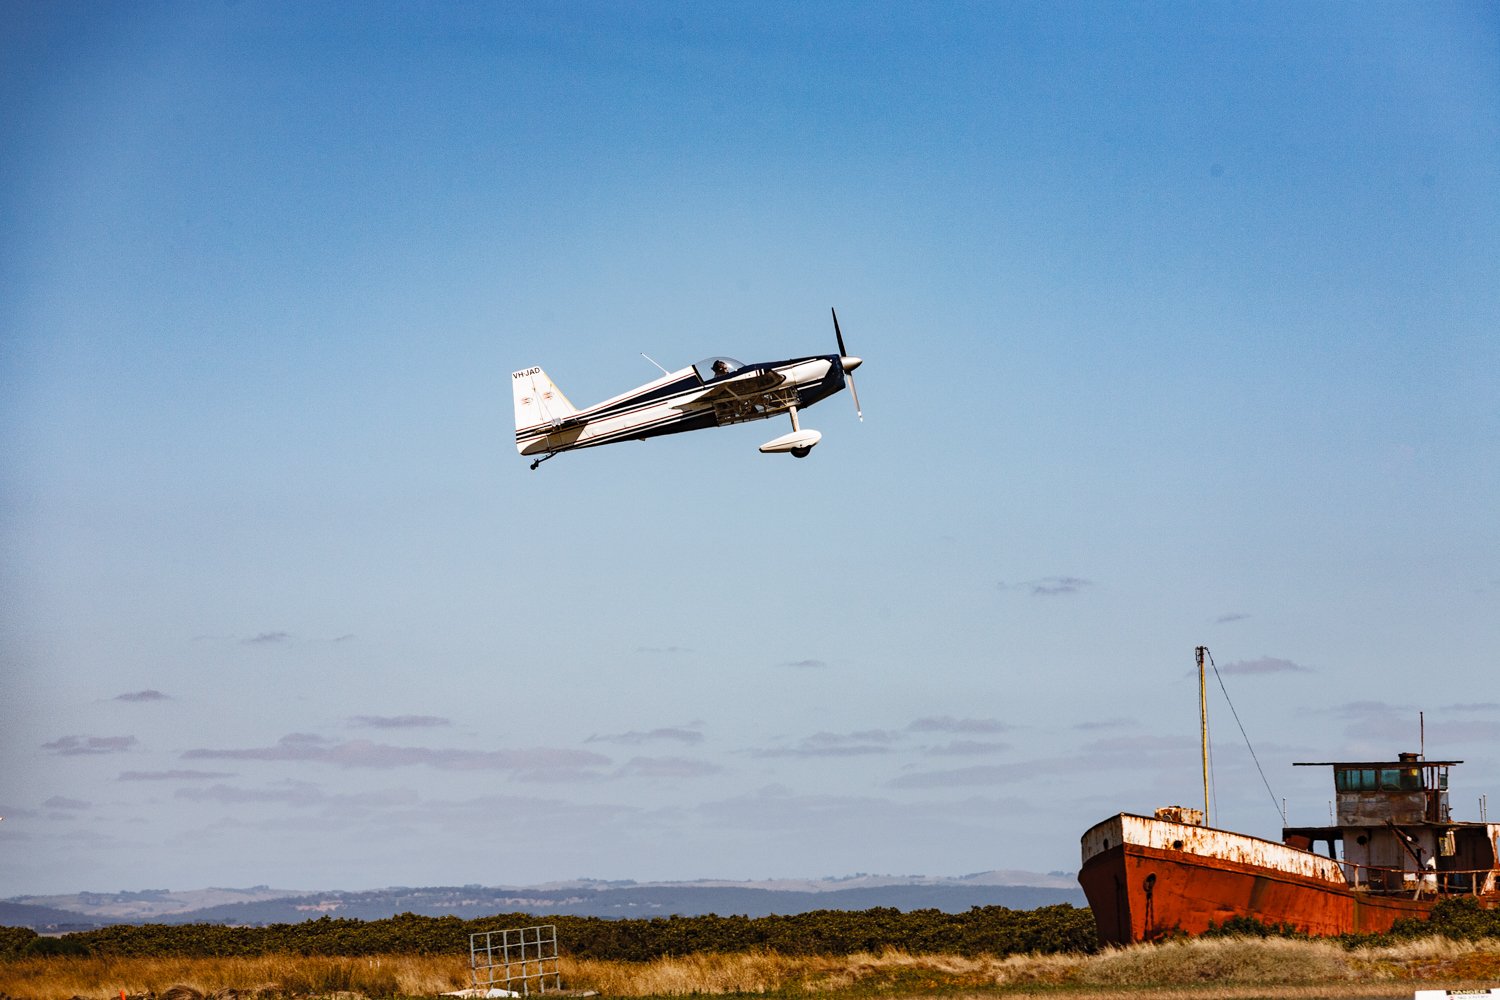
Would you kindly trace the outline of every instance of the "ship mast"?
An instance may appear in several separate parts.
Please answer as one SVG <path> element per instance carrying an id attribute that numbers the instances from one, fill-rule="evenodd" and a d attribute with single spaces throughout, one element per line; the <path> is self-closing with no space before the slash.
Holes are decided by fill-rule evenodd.
<path id="1" fill-rule="evenodd" d="M 1210 826 L 1209 750 L 1206 699 L 1206 688 L 1204 664 L 1207 647 L 1199 645 L 1195 651 L 1199 683 L 1200 703 L 1200 729 L 1204 799 L 1204 826 Z"/>

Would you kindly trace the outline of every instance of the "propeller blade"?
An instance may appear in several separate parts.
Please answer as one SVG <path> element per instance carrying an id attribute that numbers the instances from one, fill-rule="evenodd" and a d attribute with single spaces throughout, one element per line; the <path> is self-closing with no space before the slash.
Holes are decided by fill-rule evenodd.
<path id="1" fill-rule="evenodd" d="M 861 359 L 849 356 L 845 346 L 835 309 L 831 307 L 831 312 L 834 325 L 840 358 L 840 363 L 846 375 L 846 379 L 855 405 L 858 418 L 862 423 L 863 417 L 856 388 L 851 372 L 862 363 Z"/>

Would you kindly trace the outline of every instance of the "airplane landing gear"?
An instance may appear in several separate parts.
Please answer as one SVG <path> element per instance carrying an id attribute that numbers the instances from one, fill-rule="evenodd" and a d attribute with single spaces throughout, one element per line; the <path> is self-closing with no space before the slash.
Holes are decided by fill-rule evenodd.
<path id="1" fill-rule="evenodd" d="M 813 430 L 801 430 L 797 407 L 795 405 L 788 408 L 793 429 L 792 433 L 780 436 L 761 446 L 759 450 L 763 453 L 789 453 L 798 458 L 806 458 L 811 450 L 821 439 L 820 432 Z"/>

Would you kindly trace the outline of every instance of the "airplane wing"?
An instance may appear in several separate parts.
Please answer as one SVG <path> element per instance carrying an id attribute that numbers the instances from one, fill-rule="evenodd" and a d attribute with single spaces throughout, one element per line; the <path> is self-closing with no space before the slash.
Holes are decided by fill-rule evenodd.
<path id="1" fill-rule="evenodd" d="M 752 400 L 786 381 L 786 377 L 773 369 L 757 369 L 743 375 L 739 375 L 718 383 L 702 395 L 696 397 L 692 402 L 708 405 L 735 400 Z"/>
<path id="2" fill-rule="evenodd" d="M 787 377 L 773 369 L 758 369 L 727 379 L 682 404 L 679 408 L 685 410 L 713 409 L 717 424 L 722 425 L 764 418 L 786 410 L 797 402 L 797 388 L 795 384 L 787 385 Z"/>

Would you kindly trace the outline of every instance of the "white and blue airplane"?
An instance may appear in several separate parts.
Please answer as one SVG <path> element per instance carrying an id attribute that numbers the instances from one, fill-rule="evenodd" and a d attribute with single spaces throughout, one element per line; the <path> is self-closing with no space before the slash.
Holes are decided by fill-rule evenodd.
<path id="1" fill-rule="evenodd" d="M 517 447 L 522 456 L 537 456 L 530 468 L 565 451 L 767 418 L 788 412 L 793 430 L 760 446 L 762 453 L 788 453 L 803 459 L 821 439 L 821 432 L 800 427 L 799 411 L 849 386 L 860 420 L 862 413 L 851 374 L 863 361 L 846 353 L 836 311 L 832 311 L 839 354 L 809 356 L 748 365 L 724 356 L 711 357 L 581 411 L 575 408 L 539 366 L 512 373 Z"/>

